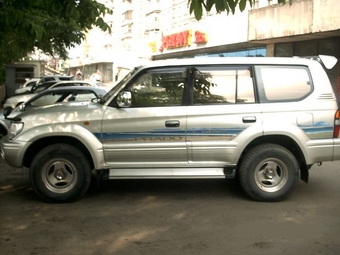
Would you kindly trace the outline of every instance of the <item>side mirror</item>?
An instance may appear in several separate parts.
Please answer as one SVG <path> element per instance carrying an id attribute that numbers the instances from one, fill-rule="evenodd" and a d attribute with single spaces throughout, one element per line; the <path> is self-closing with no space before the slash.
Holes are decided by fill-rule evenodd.
<path id="1" fill-rule="evenodd" d="M 126 107 L 130 107 L 131 105 L 131 103 L 132 99 L 131 101 L 132 95 L 131 97 L 131 92 L 125 91 L 121 92 L 120 92 L 117 97 L 116 100 L 118 107 L 124 108 Z"/>
<path id="2" fill-rule="evenodd" d="M 3 114 L 6 120 L 7 116 L 9 116 L 10 115 L 13 109 L 11 106 L 9 106 L 5 108 L 3 112 Z"/>

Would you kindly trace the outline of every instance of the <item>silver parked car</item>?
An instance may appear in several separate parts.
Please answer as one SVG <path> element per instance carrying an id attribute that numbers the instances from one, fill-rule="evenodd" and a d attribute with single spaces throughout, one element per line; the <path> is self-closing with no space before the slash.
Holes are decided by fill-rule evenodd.
<path id="1" fill-rule="evenodd" d="M 59 104 L 69 102 L 79 102 L 88 101 L 101 98 L 108 90 L 108 88 L 104 87 L 73 86 L 69 86 L 67 87 L 54 88 L 47 90 L 43 91 L 27 101 L 13 109 L 14 108 L 10 107 L 0 111 L 0 139 L 7 134 L 7 131 L 10 124 L 10 120 L 6 119 L 4 115 L 8 116 L 9 114 L 12 118 L 21 113 L 30 110 L 45 106 L 49 106 L 53 104 Z"/>
<path id="2" fill-rule="evenodd" d="M 34 85 L 38 82 L 39 82 L 41 78 L 33 78 L 29 79 L 17 89 L 15 90 L 15 94 L 18 94 L 25 93 L 29 92 Z"/>
<path id="3" fill-rule="evenodd" d="M 110 179 L 163 178 L 239 178 L 241 185 L 250 198 L 260 201 L 279 201 L 288 197 L 294 190 L 300 178 L 307 182 L 309 169 L 318 162 L 340 160 L 340 116 L 339 103 L 322 64 L 315 60 L 298 58 L 198 58 L 152 62 L 148 65 L 135 68 L 111 90 L 99 100 L 85 104 L 65 105 L 54 105 L 22 113 L 12 118 L 8 135 L 1 140 L 0 145 L 2 157 L 12 166 L 29 168 L 32 186 L 38 195 L 47 202 L 69 202 L 80 198 L 89 187 L 92 169 L 101 177 Z M 335 64 L 337 59 L 328 57 Z"/>
<path id="4" fill-rule="evenodd" d="M 29 92 L 12 96 L 7 98 L 3 104 L 3 108 L 5 108 L 9 106 L 13 108 L 32 98 L 37 94 L 44 90 L 49 89 L 62 87 L 69 86 L 79 86 L 100 87 L 106 87 L 102 84 L 97 82 L 87 81 L 81 81 L 74 80 L 70 81 L 46 81 L 42 83 L 38 83 L 33 86 Z"/>
<path id="5" fill-rule="evenodd" d="M 46 75 L 48 76 L 43 76 L 39 78 L 32 78 L 28 80 L 17 89 L 15 90 L 15 94 L 17 94 L 28 93 L 35 84 L 37 84 L 39 85 L 48 81 L 53 81 L 57 82 L 62 81 L 67 81 L 74 80 L 74 76 L 56 75 Z"/>

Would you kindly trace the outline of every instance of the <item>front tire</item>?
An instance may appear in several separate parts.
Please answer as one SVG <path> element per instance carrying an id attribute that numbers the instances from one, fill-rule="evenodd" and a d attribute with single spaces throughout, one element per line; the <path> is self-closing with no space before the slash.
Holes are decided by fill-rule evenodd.
<path id="1" fill-rule="evenodd" d="M 260 145 L 250 150 L 245 156 L 241 163 L 239 170 L 239 176 L 241 185 L 246 193 L 253 199 L 255 200 L 267 202 L 273 202 L 280 201 L 288 197 L 294 190 L 299 180 L 299 166 L 297 161 L 293 154 L 290 151 L 283 147 L 275 144 L 263 144 L 265 145 Z"/>
<path id="2" fill-rule="evenodd" d="M 32 162 L 30 170 L 30 181 L 36 193 L 44 200 L 48 202 L 70 202 L 78 199 L 85 194 L 90 184 L 91 178 L 91 169 L 88 161 L 80 150 L 73 146 L 66 144 L 53 144 L 41 150 L 35 157 Z"/>

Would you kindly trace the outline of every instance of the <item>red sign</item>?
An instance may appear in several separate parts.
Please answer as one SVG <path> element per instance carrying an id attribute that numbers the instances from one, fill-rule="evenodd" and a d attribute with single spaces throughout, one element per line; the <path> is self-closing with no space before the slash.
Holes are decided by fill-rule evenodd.
<path id="1" fill-rule="evenodd" d="M 195 43 L 199 44 L 202 43 L 206 43 L 208 41 L 208 37 L 207 34 L 203 33 L 199 31 L 196 31 L 195 34 Z"/>
<path id="2" fill-rule="evenodd" d="M 160 48 L 159 51 L 162 52 L 166 49 L 178 48 L 181 47 L 190 46 L 192 41 L 192 31 L 190 30 L 186 30 L 181 32 L 169 35 L 163 36 L 162 37 L 162 43 Z M 195 43 L 199 44 L 208 42 L 208 35 L 199 31 L 196 31 L 194 35 L 195 37 Z"/>
<path id="3" fill-rule="evenodd" d="M 191 45 L 191 30 L 185 30 L 185 31 L 169 35 L 165 36 L 162 36 L 162 44 L 160 48 L 160 52 L 163 52 L 164 48 L 167 49 L 182 47 L 186 46 Z"/>

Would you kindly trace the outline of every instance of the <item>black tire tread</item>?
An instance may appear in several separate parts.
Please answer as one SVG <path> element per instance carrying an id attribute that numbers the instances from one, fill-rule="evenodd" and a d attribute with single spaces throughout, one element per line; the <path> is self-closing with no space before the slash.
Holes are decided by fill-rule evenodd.
<path id="1" fill-rule="evenodd" d="M 44 201 L 49 202 L 59 202 L 57 203 L 71 202 L 76 200 L 83 196 L 86 192 L 90 184 L 91 178 L 91 171 L 90 166 L 88 161 L 84 155 L 80 150 L 73 146 L 68 144 L 62 143 L 50 145 L 40 151 L 34 158 L 32 162 L 29 175 L 32 186 L 35 191 Z M 72 157 L 72 161 L 82 167 L 78 170 L 79 174 L 84 174 L 80 177 L 82 184 L 78 185 L 77 189 L 71 191 L 70 194 L 57 194 L 53 195 L 51 192 L 42 190 L 39 186 L 43 186 L 43 184 L 38 185 L 36 179 L 37 177 L 37 173 L 39 170 L 39 165 L 47 158 L 52 157 L 56 153 L 65 153 Z"/>
<path id="2" fill-rule="evenodd" d="M 240 165 L 239 172 L 239 180 L 242 187 L 249 197 L 257 201 L 270 202 L 276 202 L 281 201 L 288 197 L 294 190 L 299 180 L 299 166 L 297 161 L 293 154 L 287 149 L 279 145 L 275 144 L 267 143 L 268 144 L 259 145 L 251 149 L 245 156 Z M 290 177 L 291 178 L 289 186 L 287 189 L 287 191 L 282 194 L 275 195 L 271 194 L 266 195 L 262 195 L 263 192 L 259 192 L 255 191 L 249 183 L 249 171 L 252 171 L 251 167 L 256 160 L 263 154 L 274 153 L 280 153 L 286 157 L 291 163 L 294 169 L 292 169 L 293 173 Z"/>

